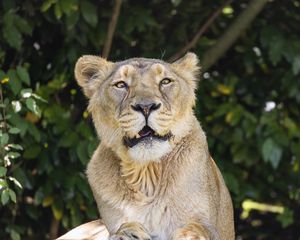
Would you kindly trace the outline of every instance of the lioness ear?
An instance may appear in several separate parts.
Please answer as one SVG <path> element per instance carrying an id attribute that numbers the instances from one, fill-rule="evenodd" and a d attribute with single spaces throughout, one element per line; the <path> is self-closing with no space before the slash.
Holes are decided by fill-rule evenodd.
<path id="1" fill-rule="evenodd" d="M 189 81 L 191 81 L 192 85 L 196 88 L 198 79 L 200 79 L 198 77 L 200 73 L 199 59 L 195 53 L 188 52 L 181 58 L 177 60 L 171 64 L 173 68 L 179 72 Z"/>
<path id="2" fill-rule="evenodd" d="M 77 81 L 78 85 L 82 87 L 84 92 L 86 96 L 90 98 L 96 90 L 98 83 L 102 81 L 107 78 L 112 71 L 113 69 L 114 63 L 110 62 L 103 58 L 96 56 L 88 55 L 86 55 L 79 58 L 75 66 L 75 77 Z"/>

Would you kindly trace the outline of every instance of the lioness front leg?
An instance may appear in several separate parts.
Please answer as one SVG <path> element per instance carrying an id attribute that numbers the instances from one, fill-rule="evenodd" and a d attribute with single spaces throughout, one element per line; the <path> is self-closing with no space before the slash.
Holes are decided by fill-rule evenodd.
<path id="1" fill-rule="evenodd" d="M 122 224 L 116 233 L 111 236 L 110 236 L 109 240 L 151 240 L 151 237 L 147 230 L 143 227 L 143 225 L 137 222 L 129 222 L 131 223 L 126 223 Z"/>
<path id="2" fill-rule="evenodd" d="M 197 222 L 191 222 L 183 227 L 176 230 L 173 236 L 173 240 L 219 240 L 219 237 L 214 235 L 216 235 L 217 234 L 212 234 L 206 227 Z"/>

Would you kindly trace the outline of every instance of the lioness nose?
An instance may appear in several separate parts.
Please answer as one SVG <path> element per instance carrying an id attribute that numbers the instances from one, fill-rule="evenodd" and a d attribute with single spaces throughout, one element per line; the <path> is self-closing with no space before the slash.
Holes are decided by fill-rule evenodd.
<path id="1" fill-rule="evenodd" d="M 149 104 L 139 104 L 131 105 L 132 109 L 138 112 L 140 112 L 147 118 L 150 114 L 151 112 L 156 110 L 160 108 L 161 104 L 162 103 L 156 104 L 158 103 L 151 103 Z"/>

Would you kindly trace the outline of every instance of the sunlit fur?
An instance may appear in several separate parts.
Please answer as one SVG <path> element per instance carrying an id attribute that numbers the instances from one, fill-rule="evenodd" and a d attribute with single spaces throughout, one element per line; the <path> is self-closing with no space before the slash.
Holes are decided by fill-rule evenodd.
<path id="1" fill-rule="evenodd" d="M 84 56 L 79 59 L 75 68 L 75 74 L 77 81 L 89 99 L 88 109 L 91 114 L 96 129 L 101 141 L 87 167 L 87 176 L 95 197 L 101 216 L 111 235 L 111 240 L 121 238 L 128 240 L 128 236 L 132 234 L 137 235 L 139 239 L 144 239 L 147 235 L 159 240 L 180 239 L 211 239 L 234 240 L 234 234 L 232 206 L 230 197 L 219 170 L 210 156 L 205 135 L 193 112 L 199 69 L 197 55 L 189 53 L 174 63 L 168 63 L 155 59 L 136 58 L 114 63 L 95 56 Z M 147 124 L 160 136 L 172 136 L 166 140 L 147 138 L 132 147 L 124 145 L 124 138 L 138 138 L 140 130 L 146 125 L 146 118 L 141 112 L 134 110 L 133 105 L 152 102 L 159 104 L 159 108 L 151 112 L 147 120 Z M 117 87 L 119 81 L 126 83 L 127 88 Z M 171 79 L 165 85 L 161 81 L 166 78 Z"/>

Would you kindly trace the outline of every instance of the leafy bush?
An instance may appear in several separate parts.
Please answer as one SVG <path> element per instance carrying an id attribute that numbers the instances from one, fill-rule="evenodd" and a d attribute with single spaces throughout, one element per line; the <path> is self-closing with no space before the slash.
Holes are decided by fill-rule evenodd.
<path id="1" fill-rule="evenodd" d="M 86 165 L 98 141 L 85 108 L 87 101 L 75 83 L 73 75 L 74 65 L 78 57 L 84 54 L 100 54 L 105 42 L 107 30 L 113 7 L 114 1 L 68 0 L 48 0 L 38 1 L 2 0 L 0 10 L 0 46 L 0 74 L 1 88 L 0 111 L 0 193 L 1 197 L 0 214 L 0 239 L 49 239 L 81 223 L 99 217 L 84 173 Z M 265 8 L 224 57 L 204 73 L 197 93 L 198 101 L 195 110 L 207 134 L 212 155 L 221 169 L 234 200 L 237 235 L 242 239 L 299 239 L 300 185 L 299 167 L 300 163 L 300 81 L 299 1 L 288 1 L 284 4 L 274 1 L 267 4 Z M 221 5 L 223 1 L 156 1 L 125 1 L 122 5 L 121 12 L 112 44 L 110 59 L 119 60 L 136 56 L 152 57 L 167 59 L 187 43 L 215 10 Z M 193 50 L 201 57 L 220 37 L 228 27 L 247 6 L 248 1 L 235 1 L 232 5 L 224 8 L 223 12 L 200 39 Z"/>

